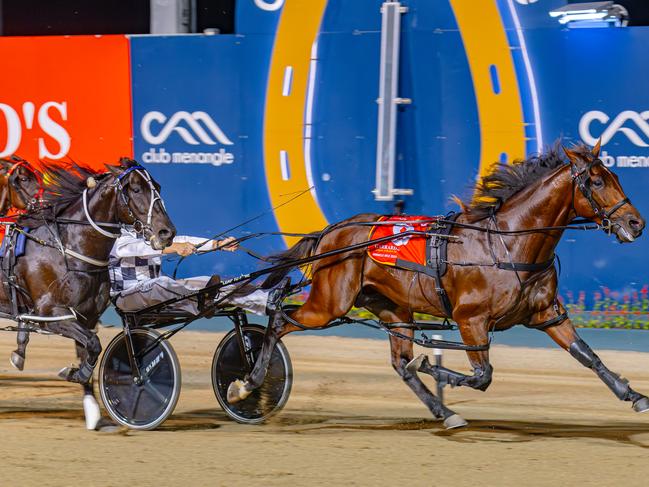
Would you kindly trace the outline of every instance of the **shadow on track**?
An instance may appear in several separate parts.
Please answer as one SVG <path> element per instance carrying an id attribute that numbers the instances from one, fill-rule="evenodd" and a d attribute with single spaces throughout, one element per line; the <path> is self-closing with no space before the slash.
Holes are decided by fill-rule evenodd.
<path id="1" fill-rule="evenodd" d="M 649 448 L 649 424 L 644 423 L 596 424 L 591 425 L 581 424 L 517 421 L 494 421 L 474 420 L 469 422 L 469 426 L 462 429 L 437 431 L 433 433 L 435 436 L 462 443 L 471 443 L 490 442 L 507 443 L 528 442 L 537 440 L 558 439 L 591 439 L 612 441 L 617 443 Z M 644 442 L 634 438 L 639 435 L 648 435 Z"/>

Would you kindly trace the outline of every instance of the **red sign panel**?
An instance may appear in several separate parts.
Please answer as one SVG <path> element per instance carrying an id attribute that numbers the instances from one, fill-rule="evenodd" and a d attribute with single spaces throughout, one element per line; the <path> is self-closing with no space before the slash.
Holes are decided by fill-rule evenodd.
<path id="1" fill-rule="evenodd" d="M 0 38 L 0 57 L 3 61 L 3 71 L 0 77 L 0 158 L 16 153 L 29 161 L 48 160 L 71 160 L 100 169 L 104 163 L 115 163 L 120 156 L 132 156 L 132 132 L 129 45 L 126 36 L 73 36 L 69 37 L 16 37 Z"/>

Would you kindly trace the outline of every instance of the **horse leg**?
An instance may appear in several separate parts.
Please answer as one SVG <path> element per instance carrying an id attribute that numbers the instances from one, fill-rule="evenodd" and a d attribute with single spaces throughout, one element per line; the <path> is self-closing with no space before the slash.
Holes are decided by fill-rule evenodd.
<path id="1" fill-rule="evenodd" d="M 17 348 L 12 353 L 10 359 L 11 364 L 17 369 L 21 371 L 24 369 L 24 366 L 26 354 L 26 348 L 29 341 L 30 335 L 24 322 L 19 322 L 18 326 L 19 330 L 16 337 L 17 343 Z"/>
<path id="2" fill-rule="evenodd" d="M 649 398 L 633 390 L 626 379 L 622 378 L 617 374 L 611 371 L 603 364 L 601 360 L 583 340 L 578 335 L 569 318 L 557 325 L 549 327 L 544 330 L 556 343 L 571 354 L 579 363 L 595 372 L 598 376 L 620 400 L 632 402 L 633 409 L 637 412 L 644 412 L 649 411 Z"/>
<path id="3" fill-rule="evenodd" d="M 43 327 L 49 331 L 74 340 L 76 344 L 77 355 L 80 360 L 79 368 L 65 367 L 59 372 L 59 376 L 67 381 L 81 384 L 84 391 L 83 405 L 86 424 L 87 429 L 95 429 L 101 417 L 99 406 L 95 398 L 92 383 L 93 371 L 102 348 L 96 333 L 83 327 L 77 321 L 63 321 L 59 322 L 48 323 Z"/>
<path id="4" fill-rule="evenodd" d="M 290 314 L 290 319 L 301 326 L 297 326 L 286 321 L 281 310 L 275 312 L 269 321 L 261 351 L 251 372 L 243 380 L 237 379 L 228 386 L 227 399 L 229 403 L 233 404 L 247 398 L 252 392 L 263 384 L 268 368 L 270 359 L 277 341 L 287 334 L 296 331 L 324 327 L 332 321 L 347 314 L 360 290 L 360 259 L 350 258 L 336 265 L 319 270 L 314 276 L 309 296 L 305 304 Z M 336 277 L 341 275 L 352 276 L 359 276 L 343 280 Z"/>
<path id="5" fill-rule="evenodd" d="M 448 384 L 452 387 L 459 386 L 464 386 L 479 390 L 484 391 L 488 388 L 492 381 L 493 369 L 489 361 L 489 356 L 488 349 L 484 351 L 467 351 L 467 355 L 473 369 L 473 375 L 468 375 L 440 366 L 430 364 L 426 356 L 420 356 L 415 363 L 416 370 L 423 372 L 432 376 L 442 386 Z M 458 323 L 463 342 L 468 345 L 484 345 L 488 343 L 487 329 L 483 318 L 472 318 L 462 323 Z"/>
<path id="6" fill-rule="evenodd" d="M 447 429 L 451 429 L 466 426 L 467 422 L 462 417 L 446 407 L 426 386 L 415 371 L 408 370 L 407 365 L 413 361 L 413 341 L 395 336 L 390 336 L 391 356 L 392 366 L 402 379 L 428 408 L 435 418 L 440 418 L 444 420 L 444 425 Z M 407 323 L 412 321 L 412 314 L 404 308 L 387 309 L 375 304 L 366 304 L 366 308 L 373 313 L 384 323 Z M 394 331 L 413 339 L 414 330 L 406 328 L 396 328 Z"/>
<path id="7" fill-rule="evenodd" d="M 74 340 L 83 351 L 79 367 L 65 367 L 59 372 L 59 376 L 68 381 L 83 384 L 87 384 L 92 379 L 93 371 L 102 348 L 99 339 L 94 331 L 86 329 L 82 325 L 75 321 L 62 321 L 58 322 L 48 323 L 43 326 L 46 330 Z"/>
<path id="8" fill-rule="evenodd" d="M 96 429 L 101 417 L 99 405 L 94 394 L 94 382 L 92 376 L 88 382 L 81 384 L 83 391 L 83 405 L 86 427 L 88 430 L 92 430 Z M 76 352 L 80 363 L 84 361 L 88 354 L 84 346 L 77 342 L 75 342 Z"/>

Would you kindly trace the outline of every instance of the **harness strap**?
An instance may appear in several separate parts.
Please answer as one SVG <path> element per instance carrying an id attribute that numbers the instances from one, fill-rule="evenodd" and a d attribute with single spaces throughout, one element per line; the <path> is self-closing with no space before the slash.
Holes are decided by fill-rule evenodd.
<path id="1" fill-rule="evenodd" d="M 567 311 L 566 311 L 551 319 L 545 321 L 539 324 L 531 325 L 529 324 L 525 324 L 526 327 L 533 329 L 541 330 L 542 331 L 548 328 L 559 324 L 568 319 L 568 315 Z"/>
<path id="2" fill-rule="evenodd" d="M 27 238 L 43 246 L 59 250 L 62 254 L 67 255 L 87 263 L 100 267 L 108 267 L 109 261 L 98 260 L 84 255 L 65 247 L 61 243 L 61 245 L 56 246 L 42 239 L 38 238 L 31 234 L 24 231 L 18 227 L 15 227 L 15 231 L 23 234 Z"/>
<path id="3" fill-rule="evenodd" d="M 63 248 L 63 253 L 77 259 L 96 266 L 101 267 L 109 267 L 109 261 L 105 260 L 100 260 L 89 257 L 72 250 L 68 248 Z"/>
<path id="4" fill-rule="evenodd" d="M 630 201 L 628 197 L 621 200 L 616 204 L 609 210 L 604 212 L 604 217 L 609 218 L 618 210 L 623 206 L 626 204 L 630 204 Z"/>
<path id="5" fill-rule="evenodd" d="M 436 285 L 435 290 L 439 298 L 446 316 L 452 318 L 453 307 L 443 285 L 442 278 L 446 270 L 447 245 L 449 236 L 460 213 L 451 212 L 446 217 L 447 222 L 440 230 L 441 235 L 429 237 L 429 248 L 428 265 L 435 280 Z"/>
<path id="6" fill-rule="evenodd" d="M 122 235 L 118 234 L 111 233 L 99 227 L 94 221 L 91 216 L 89 212 L 87 201 L 87 187 L 82 194 L 83 209 L 86 217 L 91 226 L 99 233 L 109 238 L 116 239 Z"/>
<path id="7" fill-rule="evenodd" d="M 537 263 L 528 263 L 506 262 L 497 262 L 496 266 L 498 269 L 511 271 L 530 272 L 536 272 L 544 270 L 550 267 L 554 263 L 555 259 L 555 254 L 551 258 L 543 262 Z"/>

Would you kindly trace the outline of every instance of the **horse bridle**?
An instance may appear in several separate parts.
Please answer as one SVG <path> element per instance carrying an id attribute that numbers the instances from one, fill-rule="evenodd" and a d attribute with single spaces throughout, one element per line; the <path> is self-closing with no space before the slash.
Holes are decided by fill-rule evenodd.
<path id="1" fill-rule="evenodd" d="M 156 202 L 159 202 L 163 209 L 165 209 L 164 201 L 162 199 L 159 192 L 155 186 L 150 175 L 143 166 L 137 165 L 128 168 L 115 177 L 115 181 L 113 185 L 116 189 L 125 208 L 129 217 L 132 221 L 130 224 L 137 233 L 142 233 L 148 241 L 147 235 L 152 235 L 152 224 L 153 210 Z M 128 186 L 128 181 L 123 182 L 124 178 L 133 172 L 141 176 L 147 183 L 150 190 L 151 198 L 147 214 L 146 224 L 136 217 L 129 205 L 130 199 L 126 192 L 126 186 Z M 87 200 L 87 187 L 83 192 L 82 197 L 84 213 L 91 226 L 102 235 L 111 238 L 119 238 L 120 234 L 111 233 L 101 228 L 100 225 L 107 226 L 115 226 L 112 224 L 97 224 L 92 218 L 89 212 Z"/>
<path id="2" fill-rule="evenodd" d="M 603 165 L 603 162 L 598 158 L 594 158 L 579 171 L 575 163 L 571 161 L 570 168 L 573 186 L 572 195 L 572 208 L 576 216 L 577 214 L 575 207 L 575 192 L 578 187 L 585 199 L 587 200 L 596 216 L 601 218 L 601 226 L 609 235 L 612 230 L 611 216 L 626 204 L 631 204 L 628 197 L 623 198 L 615 204 L 608 210 L 597 202 L 594 197 L 591 186 L 592 175 L 590 170 L 597 165 Z"/>

